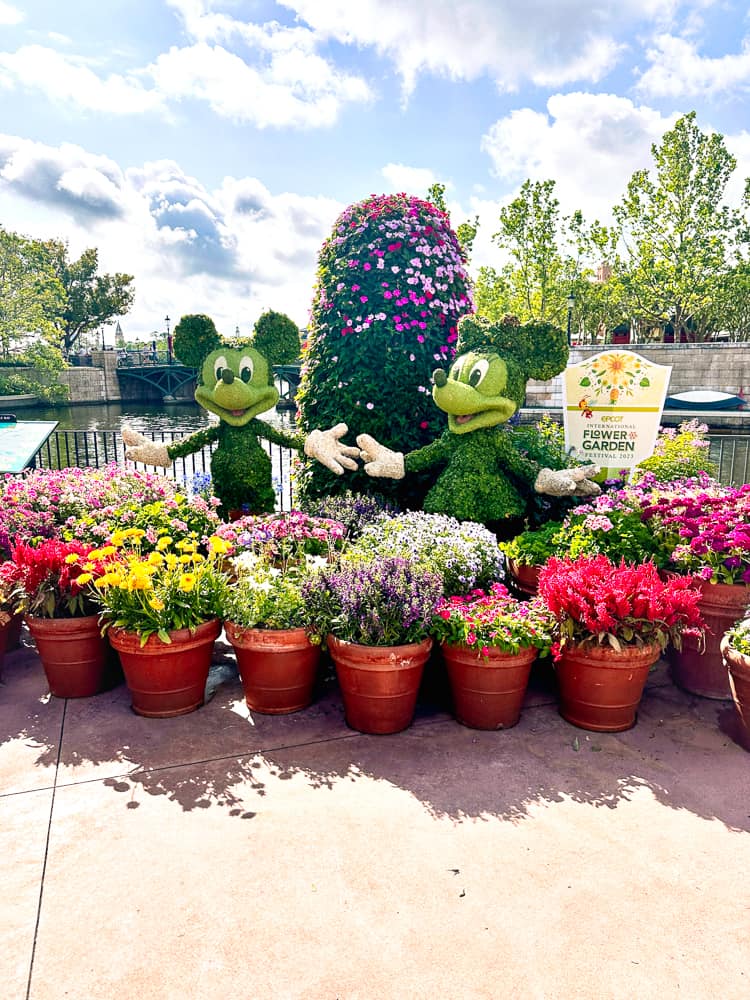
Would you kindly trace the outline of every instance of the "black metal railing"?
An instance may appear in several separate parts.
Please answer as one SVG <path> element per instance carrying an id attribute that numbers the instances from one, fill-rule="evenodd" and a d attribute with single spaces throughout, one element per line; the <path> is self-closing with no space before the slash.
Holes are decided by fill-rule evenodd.
<path id="1" fill-rule="evenodd" d="M 112 462 L 125 463 L 125 448 L 120 432 L 113 430 L 55 430 L 34 458 L 33 466 L 39 468 L 59 469 L 69 467 L 90 467 L 99 468 Z M 177 459 L 167 468 L 150 466 L 140 463 L 128 463 L 131 467 L 161 474 L 180 483 L 191 483 L 196 473 L 210 474 L 211 456 L 217 445 L 211 444 L 199 451 Z M 276 506 L 279 511 L 291 509 L 291 470 L 292 450 L 261 441 L 272 462 L 272 479 L 277 499 Z M 185 437 L 183 432 L 167 431 L 143 431 L 144 436 L 155 442 L 168 445 Z"/>

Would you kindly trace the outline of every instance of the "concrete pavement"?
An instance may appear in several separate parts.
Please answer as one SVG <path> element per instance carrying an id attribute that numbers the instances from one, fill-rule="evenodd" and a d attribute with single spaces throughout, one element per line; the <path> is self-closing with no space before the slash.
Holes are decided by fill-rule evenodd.
<path id="1" fill-rule="evenodd" d="M 208 703 L 196 713 L 167 721 L 135 717 L 124 685 L 91 699 L 64 702 L 50 697 L 28 634 L 23 649 L 6 655 L 0 694 L 0 996 L 5 1000 L 214 1000 L 401 1000 L 405 998 L 658 998 L 745 1000 L 750 994 L 750 754 L 739 745 L 732 705 L 690 697 L 673 686 L 662 665 L 651 677 L 634 730 L 601 736 L 575 729 L 559 717 L 549 674 L 535 673 L 519 726 L 505 732 L 476 732 L 454 722 L 439 673 L 428 679 L 413 727 L 395 736 L 368 737 L 347 729 L 334 679 L 327 674 L 312 708 L 292 716 L 270 717 L 247 713 L 228 646 L 217 645 Z"/>

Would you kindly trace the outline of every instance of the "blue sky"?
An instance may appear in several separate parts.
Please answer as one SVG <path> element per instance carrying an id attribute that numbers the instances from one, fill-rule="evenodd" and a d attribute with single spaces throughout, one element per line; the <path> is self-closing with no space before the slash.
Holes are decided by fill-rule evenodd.
<path id="1" fill-rule="evenodd" d="M 750 82 L 750 6 L 728 0 L 624 0 L 611 4 L 565 0 L 143 0 L 0 0 L 0 224 L 37 237 L 67 239 L 73 254 L 98 246 L 103 270 L 133 273 L 137 303 L 121 324 L 128 337 L 146 336 L 187 312 L 207 312 L 225 334 L 249 331 L 263 308 L 280 309 L 304 326 L 312 296 L 317 252 L 341 208 L 374 192 L 397 191 L 423 196 L 432 180 L 445 182 L 453 224 L 478 214 L 481 222 L 472 266 L 501 263 L 492 239 L 500 209 L 527 179 L 555 179 L 563 211 L 581 208 L 588 218 L 606 219 L 634 170 L 650 166 L 650 149 L 681 114 L 696 109 L 700 128 L 720 131 L 739 162 L 727 198 L 736 203 L 749 170 L 748 89 Z"/>

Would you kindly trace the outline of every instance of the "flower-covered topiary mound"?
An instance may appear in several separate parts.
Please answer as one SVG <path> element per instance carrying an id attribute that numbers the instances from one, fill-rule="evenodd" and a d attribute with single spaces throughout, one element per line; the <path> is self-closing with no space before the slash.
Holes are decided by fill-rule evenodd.
<path id="1" fill-rule="evenodd" d="M 347 422 L 351 436 L 367 432 L 386 444 L 407 452 L 425 445 L 445 430 L 445 416 L 431 403 L 430 376 L 435 367 L 446 367 L 455 353 L 458 318 L 472 309 L 470 286 L 461 251 L 447 216 L 432 204 L 404 194 L 372 196 L 344 210 L 320 251 L 317 283 L 312 309 L 298 399 L 302 431 L 341 421 Z M 302 501 L 347 489 L 365 492 L 374 485 L 361 470 L 340 479 L 306 460 L 296 482 L 296 498 Z M 378 483 L 378 490 L 394 492 L 395 484 Z M 412 480 L 410 490 L 419 489 Z"/>

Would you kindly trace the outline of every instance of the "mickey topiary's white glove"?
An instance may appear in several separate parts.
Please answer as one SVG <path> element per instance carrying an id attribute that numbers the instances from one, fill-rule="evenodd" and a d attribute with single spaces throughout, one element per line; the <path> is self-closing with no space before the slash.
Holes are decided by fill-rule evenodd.
<path id="1" fill-rule="evenodd" d="M 158 466 L 167 468 L 172 465 L 173 460 L 169 457 L 166 444 L 152 441 L 128 426 L 124 426 L 122 430 L 122 438 L 126 446 L 125 459 L 154 466 Z"/>
<path id="2" fill-rule="evenodd" d="M 317 460 L 337 475 L 342 475 L 345 469 L 356 470 L 358 466 L 356 460 L 359 456 L 359 448 L 345 445 L 339 440 L 347 433 L 349 427 L 344 423 L 340 423 L 325 431 L 313 430 L 305 440 L 304 451 L 307 456 Z"/>
<path id="3" fill-rule="evenodd" d="M 558 497 L 565 496 L 592 496 L 600 493 L 600 487 L 588 477 L 594 477 L 600 470 L 595 466 L 591 465 L 559 470 L 541 469 L 534 484 L 535 492 Z"/>
<path id="4" fill-rule="evenodd" d="M 403 478 L 405 474 L 404 455 L 399 452 L 395 452 L 380 444 L 371 435 L 363 434 L 357 437 L 357 443 L 360 448 L 360 456 L 365 464 L 364 469 L 367 474 L 374 477 L 387 478 L 398 480 Z"/>

